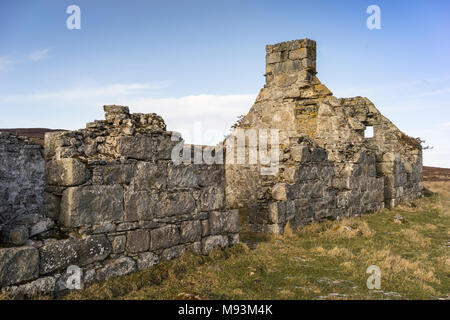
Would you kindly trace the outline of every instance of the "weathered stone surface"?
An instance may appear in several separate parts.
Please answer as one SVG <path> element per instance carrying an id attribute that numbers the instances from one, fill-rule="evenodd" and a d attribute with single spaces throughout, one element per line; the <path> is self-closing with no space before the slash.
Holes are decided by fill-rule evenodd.
<path id="1" fill-rule="evenodd" d="M 151 252 L 140 253 L 137 260 L 137 264 L 138 270 L 142 270 L 147 269 L 159 263 L 160 261 L 158 255 L 155 254 Z"/>
<path id="2" fill-rule="evenodd" d="M 167 217 L 175 215 L 179 215 L 192 213 L 195 208 L 195 202 L 192 193 L 184 190 L 179 192 L 163 193 L 157 196 L 152 198 L 152 210 L 155 214 L 156 217 Z"/>
<path id="3" fill-rule="evenodd" d="M 237 244 L 240 242 L 240 236 L 237 232 L 237 234 L 229 235 L 228 237 L 228 241 L 230 246 Z"/>
<path id="4" fill-rule="evenodd" d="M 125 206 L 124 221 L 129 222 L 137 221 L 142 220 L 152 220 L 154 217 L 154 211 L 153 206 L 156 201 L 157 194 L 152 193 L 145 191 L 141 191 L 137 192 L 125 192 Z"/>
<path id="5" fill-rule="evenodd" d="M 109 233 L 114 232 L 116 229 L 116 225 L 113 223 L 109 221 L 105 221 L 107 222 L 103 222 L 98 225 L 94 225 L 92 228 L 90 233 L 92 234 Z"/>
<path id="6" fill-rule="evenodd" d="M 188 242 L 196 242 L 201 240 L 202 236 L 202 229 L 201 222 L 199 221 L 186 221 L 181 223 L 181 242 L 185 243 Z"/>
<path id="7" fill-rule="evenodd" d="M 122 257 L 110 262 L 103 268 L 97 271 L 97 281 L 103 281 L 113 277 L 123 276 L 134 272 L 137 270 L 135 261 L 131 258 L 127 257 Z"/>
<path id="8" fill-rule="evenodd" d="M 46 175 L 46 181 L 48 185 L 64 186 L 67 187 L 80 185 L 84 183 L 89 178 L 89 173 L 85 165 L 80 161 L 76 159 L 70 158 L 65 159 L 54 160 L 47 162 Z"/>
<path id="9" fill-rule="evenodd" d="M 20 246 L 24 244 L 29 238 L 30 237 L 29 232 L 27 227 L 22 225 L 18 225 L 14 226 L 4 226 L 3 227 L 0 231 L 0 243 L 8 244 L 9 245 Z"/>
<path id="10" fill-rule="evenodd" d="M 2 292 L 10 299 L 25 299 L 25 298 L 29 299 L 37 296 L 48 295 L 52 296 L 55 290 L 56 280 L 54 277 L 43 277 L 45 278 L 40 278 L 32 282 L 23 285 L 17 286 L 8 287 L 4 288 Z"/>
<path id="11" fill-rule="evenodd" d="M 179 257 L 183 254 L 185 253 L 186 249 L 184 245 L 180 245 L 178 246 L 177 246 L 170 248 L 164 250 L 161 255 L 161 259 L 164 261 L 171 260 Z"/>
<path id="12" fill-rule="evenodd" d="M 239 215 L 239 210 L 232 210 L 230 211 L 222 212 L 214 211 L 210 213 L 209 224 L 211 234 L 214 235 L 225 233 L 238 233 L 239 231 L 240 220 Z"/>
<path id="13" fill-rule="evenodd" d="M 311 154 L 308 147 L 307 146 L 295 145 L 291 147 L 291 154 L 294 161 L 303 162 L 307 162 L 311 160 Z"/>
<path id="14" fill-rule="evenodd" d="M 137 170 L 133 182 L 136 191 L 148 191 L 156 189 L 162 189 L 166 187 L 167 183 L 167 162 L 159 163 L 139 162 L 137 165 Z"/>
<path id="15" fill-rule="evenodd" d="M 95 166 L 93 170 L 93 183 L 96 184 L 102 185 L 125 184 L 129 184 L 132 180 L 135 174 L 136 169 L 134 164 L 112 164 L 114 165 Z"/>
<path id="16" fill-rule="evenodd" d="M 87 186 L 85 187 L 72 187 L 64 191 L 62 199 L 61 208 L 60 223 L 66 227 L 76 227 L 88 224 L 95 224 L 108 221 L 123 221 L 123 189 L 119 186 Z"/>
<path id="17" fill-rule="evenodd" d="M 47 231 L 53 228 L 55 225 L 54 221 L 48 218 L 46 219 L 41 220 L 35 224 L 30 228 L 29 235 L 31 237 L 38 235 Z"/>
<path id="18" fill-rule="evenodd" d="M 171 187 L 192 188 L 198 186 L 198 180 L 194 170 L 194 166 L 190 165 L 179 165 L 177 166 L 169 166 L 168 177 L 168 185 Z"/>
<path id="19" fill-rule="evenodd" d="M 37 249 L 32 247 L 22 247 L 18 248 L 12 248 L 0 249 L 0 287 L 3 287 L 19 283 L 24 281 L 31 280 L 39 276 L 39 254 Z"/>
<path id="20" fill-rule="evenodd" d="M 136 253 L 143 252 L 148 250 L 150 245 L 150 235 L 149 231 L 145 230 L 134 230 L 136 231 L 131 231 L 127 233 L 127 246 L 126 248 L 128 252 L 132 253 Z"/>
<path id="21" fill-rule="evenodd" d="M 225 187 L 225 181 L 224 169 L 223 165 L 215 164 L 211 165 L 202 164 L 198 165 L 194 165 L 197 178 L 198 184 L 200 187 L 217 186 L 223 188 Z"/>
<path id="22" fill-rule="evenodd" d="M 202 223 L 202 237 L 204 237 L 210 234 L 209 220 L 202 220 L 201 225 Z"/>
<path id="23" fill-rule="evenodd" d="M 272 190 L 272 195 L 273 199 L 280 201 L 286 201 L 287 199 L 287 195 L 286 184 L 282 183 L 279 183 L 275 185 Z"/>
<path id="24" fill-rule="evenodd" d="M 192 243 L 186 245 L 186 250 L 191 252 L 195 254 L 201 254 L 202 252 L 202 245 L 201 241 L 196 242 Z"/>
<path id="25" fill-rule="evenodd" d="M 215 248 L 224 248 L 228 246 L 228 238 L 224 236 L 218 235 L 214 236 L 211 236 L 202 240 L 202 253 L 206 255 L 207 255 Z"/>
<path id="26" fill-rule="evenodd" d="M 45 182 L 45 163 L 41 146 L 23 137 L 19 137 L 11 133 L 0 132 L 0 226 L 7 221 L 21 214 L 26 214 L 41 213 L 43 209 Z"/>
<path id="27" fill-rule="evenodd" d="M 48 192 L 45 193 L 44 208 L 44 214 L 48 217 L 54 220 L 57 220 L 60 212 L 61 197 Z"/>
<path id="28" fill-rule="evenodd" d="M 138 135 L 136 136 L 122 136 L 117 138 L 116 142 L 117 146 L 117 150 L 120 155 L 128 158 L 147 161 L 153 159 L 155 153 L 153 140 L 151 135 Z"/>
<path id="29" fill-rule="evenodd" d="M 195 202 L 192 193 L 188 191 L 166 192 L 162 193 L 142 191 L 140 192 L 136 192 L 126 193 L 125 204 L 125 221 L 149 220 L 177 215 L 189 214 L 193 212 L 195 208 Z"/>
<path id="30" fill-rule="evenodd" d="M 223 188 L 217 187 L 207 187 L 201 192 L 200 199 L 200 206 L 202 211 L 206 211 L 217 210 L 223 209 L 225 206 L 225 192 Z"/>
<path id="31" fill-rule="evenodd" d="M 133 136 L 119 136 L 116 141 L 117 147 L 117 152 L 122 156 L 127 158 L 146 161 L 157 160 L 170 160 L 173 147 L 178 143 L 171 140 L 170 135 L 164 134 L 158 134 L 148 135 L 138 134 Z"/>
<path id="32" fill-rule="evenodd" d="M 117 236 L 113 238 L 112 243 L 112 253 L 113 253 L 117 254 L 122 253 L 125 251 L 127 239 L 125 235 L 120 235 L 122 236 Z"/>
<path id="33" fill-rule="evenodd" d="M 48 243 L 39 249 L 40 259 L 40 274 L 48 274 L 54 271 L 64 269 L 71 265 L 75 265 L 80 267 L 97 261 L 101 261 L 108 257 L 112 250 L 111 245 L 105 235 L 97 235 L 93 236 L 89 236 L 85 239 L 73 239 L 61 240 Z"/>
<path id="34" fill-rule="evenodd" d="M 151 244 L 150 249 L 155 250 L 167 248 L 177 245 L 180 241 L 180 236 L 179 231 L 177 226 L 173 225 L 170 225 L 150 231 L 151 237 Z"/>
<path id="35" fill-rule="evenodd" d="M 111 114 L 120 114 L 122 113 L 129 114 L 129 108 L 125 106 L 113 105 L 105 105 L 103 108 L 106 113 Z"/>

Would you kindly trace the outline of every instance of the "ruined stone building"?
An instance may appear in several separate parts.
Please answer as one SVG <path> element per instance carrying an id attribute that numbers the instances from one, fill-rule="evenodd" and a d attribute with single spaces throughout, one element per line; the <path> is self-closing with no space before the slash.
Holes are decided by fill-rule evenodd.
<path id="1" fill-rule="evenodd" d="M 403 133 L 377 110 L 367 98 L 360 97 L 339 99 L 333 96 L 331 91 L 316 78 L 316 42 L 308 39 L 303 39 L 266 46 L 266 83 L 249 112 L 239 124 L 237 128 L 279 129 L 280 167 L 278 174 L 271 176 L 260 176 L 260 164 L 249 166 L 229 165 L 226 171 L 228 207 L 249 208 L 249 224 L 254 231 L 281 233 L 288 220 L 293 228 L 312 221 L 374 212 L 384 207 L 392 207 L 402 202 L 412 200 L 422 196 L 422 150 L 419 142 Z M 365 137 L 365 130 L 371 126 L 373 137 Z"/>
<path id="2" fill-rule="evenodd" d="M 175 258 L 188 251 L 206 255 L 214 248 L 223 248 L 239 242 L 240 212 L 248 212 L 249 230 L 256 232 L 282 233 L 287 223 L 295 229 L 309 222 L 363 214 L 415 199 L 422 195 L 422 153 L 420 143 L 404 134 L 382 115 L 368 99 L 359 97 L 338 99 L 316 78 L 316 42 L 305 39 L 270 45 L 266 48 L 266 83 L 249 112 L 237 125 L 232 135 L 214 148 L 184 144 L 178 134 L 167 130 L 163 119 L 155 114 L 131 114 L 126 106 L 105 106 L 106 119 L 88 123 L 85 129 L 46 133 L 44 149 L 25 139 L 4 133 L 0 135 L 0 247 L 0 285 L 5 293 L 19 297 L 45 293 L 62 292 L 68 290 L 69 266 L 76 266 L 82 269 L 82 285 L 147 268 L 162 261 Z M 261 136 L 266 131 L 271 149 L 277 149 L 276 170 L 263 173 L 268 165 L 259 158 L 254 162 L 240 163 L 233 161 L 240 147 L 233 138 L 237 132 L 251 130 Z M 248 157 L 252 151 L 249 145 L 244 145 L 243 150 Z M 367 127 L 373 127 L 373 137 L 366 137 Z"/>

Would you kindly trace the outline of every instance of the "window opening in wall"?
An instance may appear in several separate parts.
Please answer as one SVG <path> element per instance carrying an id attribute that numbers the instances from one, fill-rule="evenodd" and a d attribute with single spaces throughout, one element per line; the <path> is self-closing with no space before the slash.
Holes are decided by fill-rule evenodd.
<path id="1" fill-rule="evenodd" d="M 366 128 L 364 132 L 364 138 L 373 138 L 374 136 L 374 131 L 373 126 L 366 126 Z"/>

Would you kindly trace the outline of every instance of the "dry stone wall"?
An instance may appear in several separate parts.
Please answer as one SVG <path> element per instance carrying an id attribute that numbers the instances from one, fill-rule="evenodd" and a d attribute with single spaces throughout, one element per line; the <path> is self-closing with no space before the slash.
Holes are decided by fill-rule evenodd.
<path id="1" fill-rule="evenodd" d="M 117 106 L 105 106 L 106 120 L 90 123 L 83 130 L 47 133 L 45 141 L 46 181 L 45 214 L 57 225 L 50 237 L 30 242 L 26 247 L 0 249 L 5 258 L 0 265 L 0 285 L 8 287 L 3 291 L 12 296 L 28 295 L 37 292 L 63 292 L 67 289 L 68 267 L 75 265 L 83 269 L 82 285 L 87 285 L 94 282 L 144 269 L 163 261 L 173 259 L 189 251 L 200 254 L 208 254 L 214 248 L 223 248 L 239 242 L 239 211 L 225 209 L 225 171 L 223 165 L 185 163 L 175 165 L 171 159 L 174 146 L 184 141 L 172 138 L 173 132 L 166 131 L 163 119 L 154 114 L 130 114 L 127 107 Z M 17 265 L 15 269 L 8 269 L 9 265 Z"/>
<path id="2" fill-rule="evenodd" d="M 7 245 L 22 245 L 31 237 L 39 233 L 45 226 L 48 222 L 42 215 L 43 211 L 45 182 L 44 177 L 45 164 L 42 147 L 23 137 L 19 137 L 10 133 L 0 133 L 0 243 Z"/>

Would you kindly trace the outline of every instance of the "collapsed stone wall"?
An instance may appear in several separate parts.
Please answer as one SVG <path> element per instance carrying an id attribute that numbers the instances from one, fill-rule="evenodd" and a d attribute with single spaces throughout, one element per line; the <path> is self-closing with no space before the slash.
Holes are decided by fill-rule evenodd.
<path id="1" fill-rule="evenodd" d="M 367 98 L 360 97 L 339 99 L 340 101 L 347 110 L 350 116 L 359 120 L 362 125 L 357 133 L 363 136 L 363 131 L 369 126 L 373 128 L 373 137 L 368 139 L 374 147 L 377 161 L 377 170 L 384 178 L 384 191 L 385 203 L 387 207 L 393 207 L 406 201 L 410 201 L 422 196 L 423 188 L 423 180 L 422 151 L 419 141 L 408 136 L 399 130 L 394 124 L 381 114 Z"/>
<path id="2" fill-rule="evenodd" d="M 0 133 L 0 243 L 8 245 L 21 245 L 25 243 L 28 238 L 39 232 L 40 227 L 41 215 L 43 211 L 45 182 L 44 177 L 45 164 L 42 147 L 23 137 L 20 137 L 10 133 Z"/>
<path id="3" fill-rule="evenodd" d="M 213 249 L 219 247 L 223 248 L 239 242 L 239 211 L 225 209 L 225 173 L 223 165 L 185 163 L 175 165 L 171 159 L 174 146 L 184 142 L 174 138 L 172 132 L 167 131 L 163 119 L 154 114 L 130 114 L 127 107 L 117 106 L 105 106 L 106 120 L 89 123 L 84 130 L 47 133 L 45 141 L 46 177 L 46 201 L 45 212 L 57 225 L 52 234 L 41 241 L 35 241 L 25 247 L 1 249 L 0 254 L 5 258 L 0 265 L 0 287 L 9 286 L 3 291 L 12 296 L 34 293 L 62 292 L 67 289 L 68 267 L 73 265 L 83 268 L 83 285 L 147 268 L 162 261 L 176 258 L 188 251 L 200 254 L 208 254 Z"/>
<path id="4" fill-rule="evenodd" d="M 258 176 L 258 165 L 248 166 L 227 165 L 226 173 L 227 185 L 227 204 L 231 207 L 248 208 L 250 229 L 281 233 L 288 220 L 292 226 L 297 227 L 309 221 L 357 215 L 368 212 L 374 212 L 386 206 L 391 206 L 421 197 L 423 187 L 421 179 L 422 155 L 420 144 L 400 131 L 375 108 L 367 98 L 337 99 L 331 91 L 316 78 L 316 42 L 308 39 L 302 39 L 266 46 L 266 83 L 249 112 L 236 126 L 236 130 L 269 129 L 279 129 L 279 172 L 271 176 Z M 364 133 L 366 126 L 374 125 L 375 138 L 365 138 Z M 306 176 L 306 192 L 299 194 L 296 190 L 301 190 Z M 321 154 L 323 149 L 324 157 L 308 157 L 303 154 Z M 246 199 L 239 194 L 250 194 L 256 190 L 254 196 Z"/>

